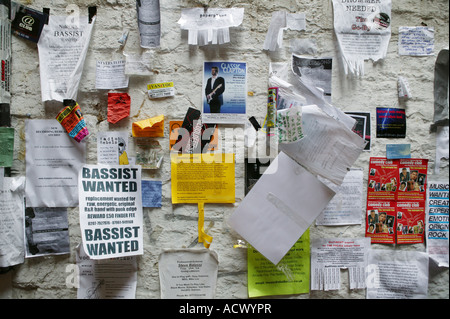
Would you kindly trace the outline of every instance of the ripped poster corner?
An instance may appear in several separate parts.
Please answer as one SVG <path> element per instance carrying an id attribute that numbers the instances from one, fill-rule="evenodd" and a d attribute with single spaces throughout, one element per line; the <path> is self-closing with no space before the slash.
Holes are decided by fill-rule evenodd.
<path id="1" fill-rule="evenodd" d="M 371 1 L 371 3 L 350 3 L 344 0 L 333 0 L 334 18 L 334 28 L 340 51 L 344 69 L 346 75 L 364 76 L 364 61 L 369 60 L 375 62 L 386 57 L 388 45 L 391 35 L 391 0 Z"/>

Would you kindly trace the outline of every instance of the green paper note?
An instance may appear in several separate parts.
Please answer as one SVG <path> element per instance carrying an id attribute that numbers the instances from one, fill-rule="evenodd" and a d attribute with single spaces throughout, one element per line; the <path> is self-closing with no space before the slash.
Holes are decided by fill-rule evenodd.
<path id="1" fill-rule="evenodd" d="M 248 293 L 250 298 L 255 297 L 279 295 L 289 295 L 294 294 L 309 293 L 310 275 L 310 238 L 309 228 L 276 266 L 251 246 L 248 249 L 247 257 L 248 263 Z"/>
<path id="2" fill-rule="evenodd" d="M 13 160 L 14 146 L 14 128 L 6 127 L 0 127 L 0 167 L 12 167 Z"/>

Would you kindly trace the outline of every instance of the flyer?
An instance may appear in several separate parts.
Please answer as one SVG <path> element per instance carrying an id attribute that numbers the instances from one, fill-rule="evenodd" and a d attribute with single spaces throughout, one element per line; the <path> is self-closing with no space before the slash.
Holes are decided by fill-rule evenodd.
<path id="1" fill-rule="evenodd" d="M 172 194 L 172 204 L 185 203 L 235 203 L 235 165 L 234 154 L 224 154 L 220 153 L 210 154 L 185 154 L 171 153 L 171 172 L 172 180 L 171 184 Z"/>
<path id="2" fill-rule="evenodd" d="M 363 208 L 362 200 L 363 198 L 363 169 L 353 168 L 346 174 L 342 184 L 338 187 L 332 183 L 322 178 L 322 182 L 332 189 L 335 190 L 336 194 L 321 213 L 316 220 L 316 225 L 361 225 L 362 221 L 361 216 L 361 212 Z"/>
<path id="3" fill-rule="evenodd" d="M 428 181 L 426 209 L 426 230 L 427 252 L 431 259 L 440 267 L 449 267 L 449 182 L 435 179 Z"/>
<path id="4" fill-rule="evenodd" d="M 376 132 L 377 134 L 377 138 L 406 138 L 406 116 L 405 109 L 393 108 L 376 108 L 376 123 L 377 127 Z"/>
<path id="5" fill-rule="evenodd" d="M 45 120 L 37 119 L 25 121 L 26 161 L 26 201 L 27 207 L 78 207 L 78 171 L 85 162 L 86 158 L 86 143 L 83 141 L 79 143 L 69 136 L 64 129 L 56 119 Z"/>
<path id="6" fill-rule="evenodd" d="M 25 255 L 24 230 L 23 224 L 24 220 L 24 197 L 25 177 L 4 177 L 2 185 L 0 185 L 0 202 L 2 203 L 0 206 L 0 268 L 13 266 L 24 262 Z"/>
<path id="7" fill-rule="evenodd" d="M 235 124 L 243 124 L 247 121 L 246 110 L 247 84 L 247 64 L 243 62 L 213 61 L 215 62 L 204 62 L 203 75 L 202 113 L 202 119 L 204 123 L 208 123 L 218 124 L 222 123 Z"/>
<path id="8" fill-rule="evenodd" d="M 425 214 L 425 201 L 411 201 L 407 202 L 403 201 L 399 201 L 397 204 L 397 215 L 396 238 L 397 244 L 401 244 L 424 243 L 425 233 L 425 223 L 426 219 Z"/>
<path id="9" fill-rule="evenodd" d="M 76 249 L 76 261 L 78 269 L 79 286 L 77 292 L 77 299 L 135 299 L 137 280 L 137 262 L 135 256 L 121 257 L 102 260 L 92 260 L 85 252 L 82 245 L 78 245 Z"/>
<path id="10" fill-rule="evenodd" d="M 369 59 L 375 62 L 386 57 L 388 47 L 391 34 L 391 0 L 363 1 L 359 1 L 333 0 L 334 26 L 334 30 L 336 35 L 345 73 L 357 76 L 364 76 L 364 61 Z"/>
<path id="11" fill-rule="evenodd" d="M 139 255 L 143 255 L 143 224 L 141 178 L 141 167 L 132 165 L 123 166 L 117 165 L 84 165 L 79 172 L 79 200 L 80 222 L 83 246 L 86 253 L 91 259 L 101 259 Z"/>
<path id="12" fill-rule="evenodd" d="M 370 247 L 370 238 L 319 238 L 311 241 L 311 290 L 339 290 L 341 287 L 340 274 L 340 270 L 344 268 L 348 269 L 350 289 L 366 289 L 365 274 L 368 258 L 368 254 Z"/>
<path id="13" fill-rule="evenodd" d="M 214 251 L 207 249 L 173 249 L 169 250 L 164 250 L 159 257 L 158 263 L 160 282 L 161 299 L 213 299 L 215 294 L 219 263 L 218 255 Z"/>
<path id="14" fill-rule="evenodd" d="M 428 159 L 394 159 L 390 160 L 384 157 L 370 157 L 367 195 L 366 236 L 372 238 L 372 243 L 388 243 L 393 244 L 424 243 L 425 215 L 425 202 L 426 198 Z"/>
<path id="15" fill-rule="evenodd" d="M 143 48 L 156 48 L 160 46 L 161 32 L 161 21 L 160 4 L 160 0 L 137 0 L 136 2 L 137 18 L 140 37 L 140 46 Z"/>
<path id="16" fill-rule="evenodd" d="M 97 163 L 101 164 L 124 165 L 129 165 L 128 152 L 128 132 L 124 131 L 106 131 L 104 132 L 100 131 L 97 135 Z"/>
<path id="17" fill-rule="evenodd" d="M 281 260 L 278 265 L 274 265 L 255 249 L 250 246 L 247 250 L 248 276 L 248 294 L 250 298 L 267 296 L 300 294 L 309 292 L 310 276 L 310 235 L 308 229 L 291 248 Z"/>
<path id="18" fill-rule="evenodd" d="M 67 208 L 27 207 L 25 210 L 24 226 L 26 243 L 26 258 L 36 257 L 50 255 L 55 255 L 70 254 L 69 225 L 67 212 Z"/>
<path id="19" fill-rule="evenodd" d="M 125 60 L 117 60 L 113 61 L 96 61 L 96 77 L 95 88 L 98 89 L 112 90 L 116 89 L 127 88 L 129 83 L 129 76 L 125 74 Z"/>
<path id="20" fill-rule="evenodd" d="M 429 258 L 426 252 L 394 250 L 370 249 L 368 258 L 367 279 L 366 299 L 382 299 L 386 300 L 399 299 L 427 299 L 429 275 Z"/>
<path id="21" fill-rule="evenodd" d="M 90 22 L 88 16 L 79 16 L 77 23 L 73 22 L 65 16 L 60 16 L 50 15 L 48 23 L 44 25 L 38 42 L 39 64 L 42 101 L 54 100 L 62 102 L 65 99 L 77 100 L 78 89 L 91 36 L 92 31 L 95 21 L 95 15 Z"/>

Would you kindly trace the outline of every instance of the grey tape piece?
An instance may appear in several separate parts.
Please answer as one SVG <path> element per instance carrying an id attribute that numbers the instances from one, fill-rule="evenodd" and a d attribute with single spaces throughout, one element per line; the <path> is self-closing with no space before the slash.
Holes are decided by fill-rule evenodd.
<path id="1" fill-rule="evenodd" d="M 306 221 L 298 214 L 291 210 L 291 208 L 289 207 L 281 200 L 275 195 L 274 194 L 269 192 L 267 196 L 267 200 L 281 212 L 283 213 L 293 221 L 301 228 L 306 230 L 310 225 L 307 221 Z"/>

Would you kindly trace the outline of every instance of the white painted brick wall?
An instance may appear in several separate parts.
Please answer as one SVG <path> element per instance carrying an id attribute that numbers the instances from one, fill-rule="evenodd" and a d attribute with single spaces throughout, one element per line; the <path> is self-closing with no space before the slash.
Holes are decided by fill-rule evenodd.
<path id="1" fill-rule="evenodd" d="M 336 56 L 336 48 L 331 1 L 257 0 L 161 0 L 162 28 L 161 48 L 157 50 L 153 77 L 131 77 L 128 91 L 131 97 L 131 113 L 129 118 L 114 125 L 107 123 L 107 91 L 95 90 L 95 64 L 97 60 L 113 60 L 122 57 L 118 42 L 124 27 L 131 30 L 125 51 L 140 51 L 136 17 L 135 0 L 117 0 L 95 1 L 90 0 L 70 1 L 21 0 L 21 3 L 40 10 L 49 6 L 52 15 L 63 15 L 68 4 L 75 3 L 85 15 L 89 5 L 97 5 L 97 17 L 77 99 L 86 118 L 90 133 L 87 162 L 96 164 L 96 132 L 111 130 L 128 130 L 131 137 L 131 122 L 162 114 L 166 117 L 165 137 L 160 139 L 163 147 L 168 146 L 168 122 L 173 119 L 182 119 L 188 107 L 201 108 L 202 61 L 215 59 L 247 61 L 248 65 L 248 90 L 255 94 L 248 97 L 248 116 L 254 115 L 260 122 L 265 118 L 269 63 L 290 61 L 289 41 L 294 38 L 315 39 L 319 56 Z M 430 159 L 430 168 L 434 166 L 435 134 L 428 132 L 433 116 L 433 84 L 435 59 L 440 49 L 448 46 L 449 34 L 448 0 L 427 1 L 415 0 L 392 0 L 392 34 L 387 58 L 378 63 L 365 62 L 365 77 L 357 80 L 345 79 L 336 58 L 333 67 L 333 104 L 345 111 L 372 111 L 372 130 L 375 129 L 375 108 L 397 105 L 397 78 L 402 75 L 408 79 L 414 97 L 405 103 L 407 118 L 407 138 L 400 141 L 372 138 L 372 152 L 362 154 L 355 165 L 364 168 L 364 176 L 367 176 L 369 156 L 384 156 L 386 142 L 410 143 L 413 156 Z M 136 298 L 159 298 L 158 256 L 163 248 L 202 247 L 197 241 L 197 205 L 172 205 L 170 191 L 170 165 L 167 153 L 162 167 L 156 174 L 146 170 L 144 177 L 163 180 L 163 207 L 159 209 L 144 209 L 145 243 L 144 255 L 139 258 Z M 81 239 L 77 208 L 69 209 L 71 256 L 56 256 L 28 259 L 8 273 L 0 276 L 0 298 L 76 298 L 76 289 L 66 287 L 66 267 L 75 263 L 74 249 Z M 41 103 L 37 46 L 13 36 L 12 87 L 12 100 L 11 104 L 12 124 L 16 129 L 13 175 L 25 175 L 25 146 L 24 123 L 26 119 L 54 118 L 61 106 Z M 220 263 L 216 298 L 247 298 L 247 273 L 246 250 L 232 248 L 238 238 L 224 221 L 243 198 L 244 169 L 240 163 L 236 167 L 236 205 L 217 205 L 209 204 L 205 206 L 205 229 L 214 239 L 210 248 L 218 253 Z M 187 34 L 181 31 L 177 23 L 182 9 L 203 5 L 214 7 L 245 7 L 245 16 L 241 27 L 231 29 L 231 43 L 220 46 L 190 47 L 187 43 Z M 417 26 L 422 23 L 435 28 L 435 55 L 427 57 L 402 57 L 397 54 L 398 26 Z M 283 49 L 270 53 L 262 50 L 271 15 L 276 10 L 306 13 L 307 31 L 285 31 Z M 339 291 L 327 292 L 312 291 L 308 294 L 297 295 L 287 298 L 349 298 L 354 299 L 365 298 L 365 291 L 348 289 L 347 271 L 341 271 L 342 287 Z M 449 269 L 439 270 L 430 267 L 429 298 L 449 298 Z M 310 237 L 364 237 L 364 226 L 324 227 L 312 225 Z M 149 100 L 146 88 L 150 82 L 175 81 L 176 96 L 162 101 Z M 373 245 L 381 249 L 406 249 L 425 251 L 425 245 L 395 246 Z M 448 161 L 441 173 L 448 178 Z"/>

